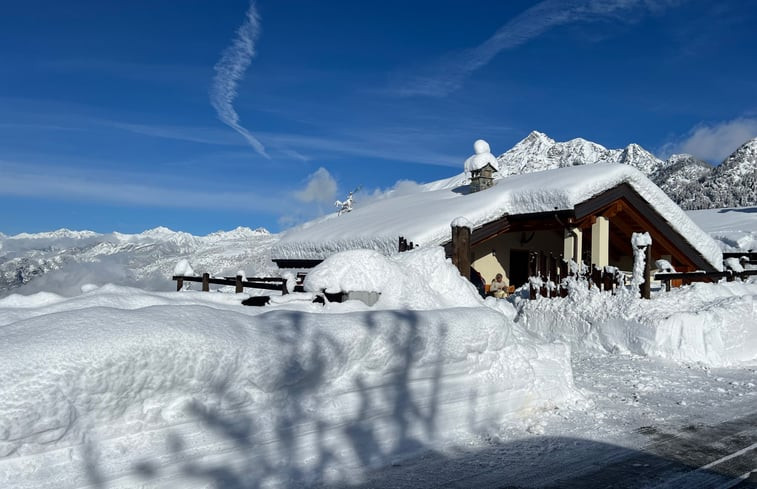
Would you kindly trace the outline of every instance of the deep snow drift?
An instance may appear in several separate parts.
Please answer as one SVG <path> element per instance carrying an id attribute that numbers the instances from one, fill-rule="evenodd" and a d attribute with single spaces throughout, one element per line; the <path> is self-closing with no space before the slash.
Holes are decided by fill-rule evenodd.
<path id="1" fill-rule="evenodd" d="M 313 482 L 359 481 L 366 469 L 381 466 L 428 449 L 472 442 L 495 427 L 538 411 L 569 407 L 584 401 L 572 386 L 569 350 L 565 344 L 546 344 L 531 337 L 512 321 L 513 306 L 485 307 L 472 288 L 443 257 L 442 249 L 412 253 L 414 267 L 375 270 L 395 280 L 380 287 L 384 310 L 372 311 L 360 303 L 317 305 L 310 303 L 311 294 L 294 295 L 269 309 L 244 308 L 232 293 L 154 293 L 114 286 L 98 287 L 71 299 L 45 293 L 0 299 L 0 414 L 0 487 L 79 487 L 99 481 L 109 487 L 130 487 L 143 483 L 150 487 L 205 487 L 220 461 L 239 486 L 293 486 Z M 435 290 L 390 298 L 389 287 L 414 285 L 418 273 L 460 290 L 459 307 L 445 308 Z"/>
<path id="2" fill-rule="evenodd" d="M 736 365 L 757 358 L 757 284 L 703 284 L 657 295 L 651 301 L 578 289 L 568 299 L 512 300 L 480 299 L 471 284 L 462 279 L 440 249 L 429 248 L 387 258 L 370 251 L 347 252 L 327 260 L 308 277 L 311 288 L 338 288 L 346 284 L 382 293 L 374 309 L 356 301 L 322 306 L 311 302 L 312 292 L 279 297 L 270 308 L 246 308 L 235 294 L 212 292 L 154 293 L 112 285 L 83 287 L 87 291 L 71 299 L 48 293 L 0 298 L 0 487 L 217 487 L 296 487 L 309 484 L 351 483 L 375 480 L 374 471 L 431 450 L 438 453 L 486 445 L 493 436 L 507 438 L 519 425 L 538 435 L 553 419 L 598 419 L 593 394 L 574 388 L 572 364 L 589 355 L 639 354 L 703 365 Z"/>

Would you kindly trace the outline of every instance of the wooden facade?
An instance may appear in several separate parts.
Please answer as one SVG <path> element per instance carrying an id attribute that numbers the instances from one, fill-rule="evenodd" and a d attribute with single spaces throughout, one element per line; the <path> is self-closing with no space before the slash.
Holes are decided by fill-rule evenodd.
<path id="1" fill-rule="evenodd" d="M 447 256 L 457 263 L 465 264 L 460 255 L 468 253 L 468 262 L 490 270 L 479 270 L 488 282 L 497 273 L 505 273 L 511 285 L 520 286 L 529 278 L 522 262 L 532 252 L 550 253 L 561 259 L 578 257 L 587 265 L 603 266 L 610 265 L 629 271 L 633 263 L 631 237 L 633 233 L 648 232 L 652 238 L 652 245 L 648 255 L 653 261 L 662 258 L 666 259 L 678 270 L 683 272 L 699 270 L 715 272 L 713 265 L 664 219 L 655 208 L 641 197 L 630 185 L 623 183 L 576 205 L 573 209 L 516 215 L 508 214 L 470 230 L 469 249 L 463 252 L 452 240 L 444 245 Z"/>

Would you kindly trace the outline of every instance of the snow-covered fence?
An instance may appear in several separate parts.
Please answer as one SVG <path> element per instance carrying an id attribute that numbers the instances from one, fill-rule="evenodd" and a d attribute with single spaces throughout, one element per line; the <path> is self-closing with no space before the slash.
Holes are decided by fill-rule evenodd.
<path id="1" fill-rule="evenodd" d="M 243 276 L 239 275 L 232 277 L 217 278 L 211 277 L 207 272 L 200 276 L 173 275 L 172 280 L 177 281 L 177 292 L 183 288 L 184 282 L 198 282 L 202 283 L 202 291 L 210 291 L 209 284 L 235 286 L 235 293 L 242 293 L 245 287 L 269 290 L 281 291 L 283 295 L 288 293 L 287 283 L 287 279 L 280 277 L 267 277 L 243 279 Z M 303 276 L 298 275 L 293 291 L 303 292 L 302 279 Z"/>
<path id="2" fill-rule="evenodd" d="M 399 237 L 398 246 L 398 252 L 403 252 L 411 250 L 412 250 L 416 247 L 412 241 L 408 241 L 405 237 L 401 236 Z"/>
<path id="3" fill-rule="evenodd" d="M 676 272 L 672 273 L 666 272 L 655 274 L 654 279 L 661 281 L 664 285 L 666 291 L 670 291 L 673 281 L 680 281 L 680 285 L 688 285 L 694 282 L 714 282 L 725 278 L 729 282 L 734 281 L 738 278 L 745 282 L 750 276 L 757 276 L 757 270 L 744 270 L 742 271 L 726 270 L 721 272 L 707 272 L 703 271 L 687 272 Z"/>
<path id="4" fill-rule="evenodd" d="M 540 296 L 550 298 L 567 296 L 570 288 L 569 281 L 585 283 L 587 287 L 595 287 L 603 291 L 607 291 L 615 294 L 619 286 L 623 284 L 624 276 L 616 267 L 607 267 L 599 268 L 595 266 L 589 267 L 565 260 L 560 256 L 556 256 L 551 253 L 537 252 L 531 252 L 529 256 L 529 285 L 530 299 L 535 299 Z"/>

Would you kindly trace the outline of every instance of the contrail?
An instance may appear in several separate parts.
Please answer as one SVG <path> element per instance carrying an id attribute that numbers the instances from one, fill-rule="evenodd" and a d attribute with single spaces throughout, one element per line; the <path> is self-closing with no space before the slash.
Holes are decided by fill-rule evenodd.
<path id="1" fill-rule="evenodd" d="M 243 136 L 252 147 L 262 156 L 269 158 L 262 143 L 239 123 L 239 117 L 233 106 L 233 102 L 237 95 L 237 87 L 255 54 L 255 43 L 260 32 L 260 25 L 259 18 L 254 1 L 251 1 L 244 23 L 238 28 L 236 36 L 232 43 L 223 52 L 221 58 L 214 67 L 216 71 L 210 93 L 210 101 L 217 113 L 220 120 Z"/>
<path id="2" fill-rule="evenodd" d="M 502 51 L 513 49 L 537 37 L 558 26 L 580 22 L 594 22 L 604 20 L 612 20 L 626 24 L 635 22 L 648 12 L 659 12 L 681 3 L 686 0 L 544 0 L 523 12 L 503 25 L 488 39 L 478 46 L 448 55 L 434 63 L 423 68 L 421 72 L 403 83 L 396 92 L 402 96 L 424 96 L 443 97 L 459 89 L 471 74 L 487 64 Z"/>

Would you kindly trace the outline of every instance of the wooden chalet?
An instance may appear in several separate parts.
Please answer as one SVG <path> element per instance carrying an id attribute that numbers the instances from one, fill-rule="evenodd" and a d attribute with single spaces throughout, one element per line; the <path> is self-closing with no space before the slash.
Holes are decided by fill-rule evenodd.
<path id="1" fill-rule="evenodd" d="M 631 240 L 632 233 L 649 232 L 652 238 L 652 260 L 667 259 L 680 273 L 698 270 L 713 272 L 719 270 L 708 258 L 673 227 L 660 212 L 627 183 L 621 183 L 568 209 L 520 214 L 507 214 L 471 229 L 467 244 L 463 243 L 460 252 L 470 260 L 455 260 L 462 273 L 467 275 L 466 267 L 472 266 L 487 279 L 501 272 L 514 287 L 522 286 L 529 278 L 529 256 L 536 252 L 551 255 L 554 259 L 579 261 L 599 267 L 613 266 L 623 270 L 631 270 L 633 263 Z M 450 240 L 443 244 L 448 257 L 455 257 L 454 228 Z"/>
<path id="2" fill-rule="evenodd" d="M 500 272 L 509 284 L 517 287 L 525 283 L 533 272 L 529 267 L 535 253 L 551 257 L 551 263 L 576 262 L 601 268 L 611 266 L 628 272 L 633 268 L 632 234 L 648 232 L 652 237 L 651 263 L 664 258 L 680 272 L 699 271 L 714 272 L 723 270 L 723 255 L 715 241 L 697 226 L 669 197 L 638 170 L 622 164 L 599 164 L 575 166 L 494 179 L 490 187 L 480 188 L 465 178 L 473 171 L 483 169 L 493 156 L 484 151 L 489 146 L 481 144 L 466 165 L 466 174 L 448 180 L 429 184 L 421 191 L 377 200 L 342 216 L 326 218 L 320 222 L 285 234 L 272 251 L 272 258 L 283 268 L 303 268 L 314 265 L 331 254 L 348 249 L 373 249 L 386 254 L 399 253 L 398 237 L 412 241 L 415 247 L 442 246 L 464 276 L 468 276 L 472 265 L 488 283 Z"/>

